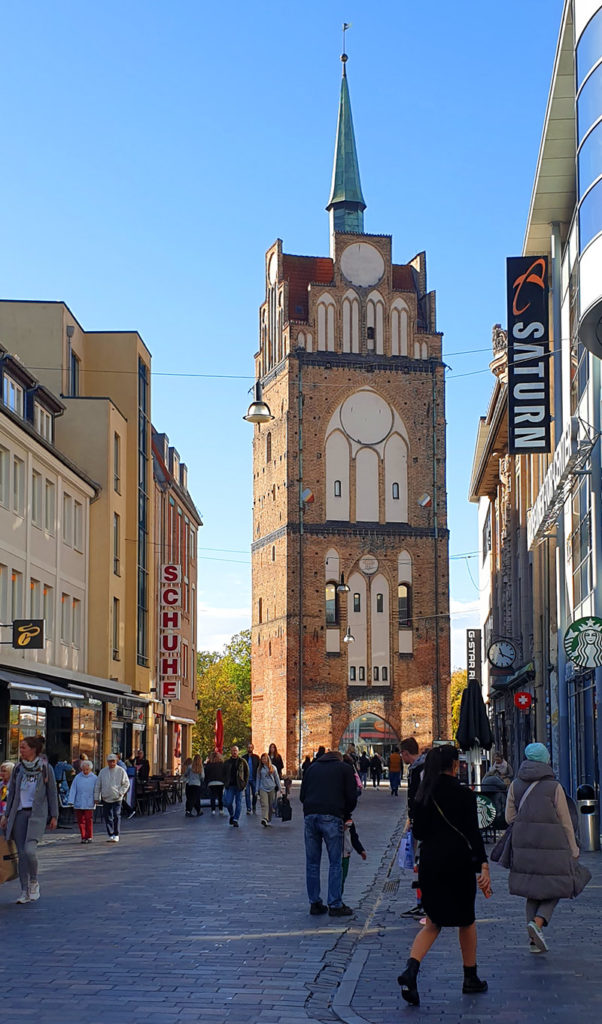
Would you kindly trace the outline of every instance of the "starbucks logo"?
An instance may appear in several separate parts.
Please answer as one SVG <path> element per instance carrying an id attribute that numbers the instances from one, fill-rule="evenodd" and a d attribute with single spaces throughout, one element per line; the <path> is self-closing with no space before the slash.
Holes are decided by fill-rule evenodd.
<path id="1" fill-rule="evenodd" d="M 595 617 L 587 617 L 576 620 L 568 629 L 564 638 L 564 647 L 567 657 L 581 668 L 593 668 L 602 666 L 602 619 Z"/>
<path id="2" fill-rule="evenodd" d="M 479 829 L 485 829 L 491 825 L 496 816 L 496 808 L 492 801 L 486 796 L 480 794 L 476 796 L 477 808 L 477 813 Z"/>

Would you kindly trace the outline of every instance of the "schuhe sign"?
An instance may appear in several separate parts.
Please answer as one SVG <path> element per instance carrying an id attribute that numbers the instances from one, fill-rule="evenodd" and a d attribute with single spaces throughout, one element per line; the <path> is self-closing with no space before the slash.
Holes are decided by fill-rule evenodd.
<path id="1" fill-rule="evenodd" d="M 508 447 L 509 454 L 529 454 L 550 452 L 550 367 L 548 289 L 548 273 L 547 256 L 535 257 L 512 257 L 507 259 L 508 349 L 509 442 Z"/>
<path id="2" fill-rule="evenodd" d="M 180 695 L 181 595 L 181 565 L 169 564 L 161 567 L 159 598 L 160 641 L 159 660 L 160 691 L 162 699 L 179 699 Z"/>

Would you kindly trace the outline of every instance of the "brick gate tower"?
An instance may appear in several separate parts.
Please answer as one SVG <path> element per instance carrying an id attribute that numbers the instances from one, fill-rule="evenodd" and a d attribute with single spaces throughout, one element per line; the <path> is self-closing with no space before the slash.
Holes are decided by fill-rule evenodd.
<path id="1" fill-rule="evenodd" d="M 330 219 L 330 257 L 287 255 L 278 239 L 266 253 L 266 298 L 260 309 L 260 341 L 255 373 L 274 419 L 254 426 L 253 453 L 252 637 L 252 725 L 254 746 L 260 753 L 275 741 L 290 773 L 297 775 L 301 758 L 319 746 L 371 748 L 385 754 L 401 737 L 413 734 L 421 745 L 449 736 L 449 649 L 448 538 L 446 506 L 444 369 L 441 357 L 442 335 L 436 330 L 435 293 L 427 290 L 425 253 L 420 253 L 407 264 L 392 263 L 392 236 L 364 233 L 364 209 L 346 73 L 344 57 L 331 195 L 327 208 Z"/>

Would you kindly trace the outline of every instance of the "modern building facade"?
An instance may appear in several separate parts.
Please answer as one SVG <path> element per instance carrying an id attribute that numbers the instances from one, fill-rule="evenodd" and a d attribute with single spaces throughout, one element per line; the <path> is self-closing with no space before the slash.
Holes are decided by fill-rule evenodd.
<path id="1" fill-rule="evenodd" d="M 104 704 L 103 745 L 129 754 L 139 746 L 145 746 L 153 731 L 155 633 L 154 629 L 155 581 L 153 474 L 151 446 L 150 354 L 137 332 L 86 332 L 63 302 L 27 302 L 0 300 L 0 341 L 36 375 L 50 393 L 59 395 L 65 413 L 55 421 L 55 440 L 58 448 L 77 465 L 84 466 L 99 486 L 99 496 L 90 508 L 90 537 L 88 580 L 88 627 L 87 664 L 81 668 L 88 676 L 86 692 Z"/>
<path id="2" fill-rule="evenodd" d="M 174 677 L 180 694 L 177 699 L 161 700 L 161 638 L 165 631 L 162 627 L 160 605 L 156 603 L 153 624 L 155 635 L 155 659 L 154 676 L 157 688 L 153 737 L 153 760 L 160 770 L 178 771 L 187 757 L 192 756 L 192 730 L 197 718 L 196 703 L 197 588 L 197 536 L 202 520 L 188 491 L 188 471 L 177 450 L 169 444 L 169 437 L 152 429 L 154 528 L 153 542 L 156 584 L 156 593 L 160 590 L 161 566 L 179 565 L 181 574 L 181 601 L 177 608 L 179 623 L 178 630 L 172 630 L 170 619 L 168 654 L 178 653 L 180 672 Z"/>
<path id="3" fill-rule="evenodd" d="M 601 668 L 580 668 L 564 653 L 565 633 L 576 619 L 602 616 L 601 398 L 602 304 L 602 6 L 599 0 L 566 0 L 564 8 L 522 254 L 549 257 L 550 315 L 553 345 L 552 452 L 518 458 L 519 474 L 527 510 L 520 541 L 527 553 L 520 568 L 513 553 L 513 572 L 528 571 L 533 643 L 521 652 L 520 667 L 532 670 L 532 677 L 506 681 L 511 687 L 516 681 L 536 698 L 533 724 L 537 738 L 550 743 L 555 767 L 573 796 L 581 783 L 599 785 L 601 740 L 598 710 L 602 681 Z M 481 500 L 480 527 L 489 513 L 494 516 L 494 482 L 478 470 L 488 442 L 481 427 L 470 495 Z M 505 628 L 502 605 L 493 590 L 491 598 L 493 628 Z M 503 448 L 492 441 L 489 461 L 493 478 L 495 458 L 501 473 L 505 458 Z M 514 737 L 519 756 L 525 736 Z M 498 698 L 493 694 L 494 714 Z"/>
<path id="4" fill-rule="evenodd" d="M 421 745 L 449 735 L 448 533 L 446 515 L 444 374 L 433 292 L 428 292 L 425 253 L 402 265 L 393 261 L 391 236 L 367 234 L 344 58 L 336 147 L 330 201 L 330 256 L 299 256 L 285 253 L 280 239 L 266 253 L 266 298 L 260 309 L 260 341 L 255 373 L 274 419 L 255 426 L 253 445 L 253 523 L 252 706 L 254 743 L 262 749 L 275 741 L 290 772 L 297 772 L 302 756 L 320 746 L 346 746 L 349 741 L 384 752 L 403 735 L 415 735 Z"/>

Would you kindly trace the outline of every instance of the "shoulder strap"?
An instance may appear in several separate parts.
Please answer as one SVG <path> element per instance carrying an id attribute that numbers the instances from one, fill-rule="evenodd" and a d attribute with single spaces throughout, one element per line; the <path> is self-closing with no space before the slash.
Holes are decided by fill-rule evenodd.
<path id="1" fill-rule="evenodd" d="M 436 801 L 433 798 L 433 803 L 436 808 L 443 819 L 453 830 L 463 838 L 471 852 L 473 851 L 472 845 L 467 837 L 463 832 L 450 822 Z"/>
<path id="2" fill-rule="evenodd" d="M 519 813 L 521 808 L 525 802 L 528 796 L 538 783 L 538 782 L 542 780 L 536 780 L 528 786 L 521 799 L 518 806 L 517 810 L 517 814 Z"/>

